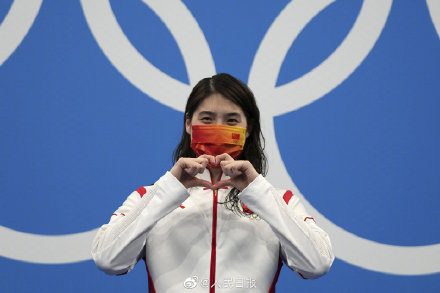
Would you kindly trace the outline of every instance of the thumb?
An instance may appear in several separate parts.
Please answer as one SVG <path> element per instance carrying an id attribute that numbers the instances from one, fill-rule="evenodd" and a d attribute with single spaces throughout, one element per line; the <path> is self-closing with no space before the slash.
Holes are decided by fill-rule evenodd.
<path id="1" fill-rule="evenodd" d="M 226 180 L 224 180 L 220 181 L 213 185 L 213 188 L 216 189 L 217 189 L 228 186 L 233 186 L 232 184 L 232 180 L 230 179 Z"/>
<path id="2" fill-rule="evenodd" d="M 188 187 L 192 187 L 201 186 L 206 187 L 210 189 L 214 189 L 214 185 L 211 182 L 201 179 L 195 177 L 189 182 Z"/>

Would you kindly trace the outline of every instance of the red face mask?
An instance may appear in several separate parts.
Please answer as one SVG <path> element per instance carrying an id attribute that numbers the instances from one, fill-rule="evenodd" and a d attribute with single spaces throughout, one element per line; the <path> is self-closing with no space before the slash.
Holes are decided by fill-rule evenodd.
<path id="1" fill-rule="evenodd" d="M 227 152 L 231 157 L 236 158 L 241 154 L 245 141 L 246 128 L 222 125 L 192 125 L 191 146 L 197 156 L 205 154 L 216 156 Z"/>

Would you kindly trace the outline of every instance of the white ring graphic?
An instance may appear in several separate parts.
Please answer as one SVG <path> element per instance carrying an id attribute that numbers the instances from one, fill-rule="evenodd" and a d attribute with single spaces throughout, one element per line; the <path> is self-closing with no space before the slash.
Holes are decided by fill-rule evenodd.
<path id="1" fill-rule="evenodd" d="M 277 186 L 291 186 L 296 194 L 301 197 L 306 207 L 318 220 L 321 226 L 330 234 L 337 257 L 347 262 L 366 269 L 393 274 L 408 275 L 417 275 L 435 273 L 440 271 L 440 244 L 421 246 L 402 246 L 388 245 L 362 238 L 339 227 L 326 218 L 307 201 L 295 185 L 287 171 L 281 157 L 275 135 L 275 129 L 273 123 L 273 116 L 296 110 L 322 97 L 346 79 L 360 64 L 372 49 L 384 26 L 392 4 L 392 0 L 381 1 L 365 0 L 355 24 L 343 42 L 329 58 L 310 72 L 288 84 L 275 88 L 276 81 L 284 58 L 293 41 L 312 17 L 334 1 L 330 0 L 314 1 L 298 0 L 290 2 L 269 29 L 257 53 L 250 73 L 249 84 L 256 94 L 262 113 L 263 129 L 267 143 L 267 154 L 269 154 L 269 166 L 278 172 L 268 176 L 270 182 Z M 296 23 L 291 23 L 294 18 Z"/>
<path id="2" fill-rule="evenodd" d="M 15 0 L 12 5 L 8 13 L 0 25 L 0 66 L 4 63 L 20 44 L 28 32 L 38 14 L 40 8 L 43 0 Z"/>
<path id="3" fill-rule="evenodd" d="M 310 20 L 335 0 L 294 0 L 287 5 L 276 19 L 266 34 L 255 57 L 249 76 L 249 85 L 256 93 L 262 114 L 262 125 L 267 141 L 270 168 L 277 170 L 277 174 L 269 174 L 269 179 L 274 185 L 289 186 L 302 198 L 305 205 L 316 217 L 324 229 L 331 234 L 337 256 L 343 260 L 366 269 L 394 274 L 409 275 L 418 275 L 440 272 L 440 244 L 410 247 L 387 245 L 361 238 L 338 227 L 318 212 L 301 194 L 290 177 L 282 160 L 276 139 L 273 117 L 277 115 L 298 109 L 322 97 L 341 83 L 357 68 L 370 52 L 382 32 L 392 4 L 392 0 L 365 0 L 354 26 L 339 47 L 320 65 L 305 75 L 283 86 L 275 87 L 280 68 L 292 43 Z M 108 1 L 93 1 L 81 0 L 86 19 L 100 47 L 112 63 L 131 83 L 156 100 L 174 109 L 183 110 L 186 97 L 191 87 L 180 82 L 163 73 L 142 57 L 126 38 L 114 17 Z M 82 233 L 59 236 L 44 236 L 18 232 L 0 226 L 1 244 L 0 255 L 12 258 L 41 263 L 58 263 L 79 261 L 90 258 L 90 244 L 96 230 Z M 159 16 L 169 29 L 176 40 L 184 58 L 191 85 L 201 78 L 215 73 L 214 63 L 205 39 L 196 22 L 183 4 L 177 1 L 145 1 Z M 62 240 L 68 240 L 75 249 L 70 250 L 70 260 L 66 260 L 66 249 Z M 52 248 L 52 254 L 41 251 L 30 251 L 39 245 Z M 23 258 L 23 244 L 27 247 L 28 254 Z M 46 254 L 37 260 L 33 256 L 42 253 Z M 168 11 L 169 7 L 178 8 L 178 12 Z M 8 248 L 4 238 L 11 240 Z M 430 6 L 431 18 L 435 16 Z M 29 243 L 41 243 L 29 247 Z"/>
<path id="4" fill-rule="evenodd" d="M 55 264 L 72 263 L 87 260 L 91 258 L 91 243 L 98 229 L 96 229 L 86 232 L 61 235 L 53 235 L 53 236 L 37 234 L 26 233 L 13 230 L 0 225 L 0 256 L 22 261 L 45 264 Z"/>
<path id="5" fill-rule="evenodd" d="M 111 9 L 109 1 L 99 1 L 81 0 L 81 2 L 86 19 L 93 34 L 104 53 L 112 63 L 129 81 L 143 92 L 158 101 L 174 109 L 184 111 L 186 99 L 194 85 L 202 78 L 215 74 L 214 62 L 207 42 L 197 22 L 193 17 L 183 2 L 175 0 L 160 1 L 142 0 L 157 14 L 167 27 L 175 39 L 182 53 L 191 85 L 185 84 L 167 75 L 155 67 L 149 62 L 137 51 L 126 37 L 119 25 Z"/>
<path id="6" fill-rule="evenodd" d="M 344 40 L 328 58 L 318 66 L 301 77 L 277 88 L 276 83 L 280 69 L 286 55 L 294 40 L 313 17 L 335 0 L 308 1 L 300 0 L 290 2 L 280 14 L 268 30 L 256 54 L 249 76 L 249 86 L 263 97 L 270 97 L 270 99 L 259 100 L 260 107 L 264 109 L 269 108 L 273 116 L 279 115 L 296 110 L 321 98 L 346 79 L 361 63 L 366 57 L 376 42 L 385 24 L 393 0 L 378 1 L 364 0 L 360 13 L 354 25 Z"/>
<path id="7" fill-rule="evenodd" d="M 117 69 L 133 84 L 145 93 L 162 103 L 172 108 L 183 111 L 185 106 L 186 100 L 194 84 L 204 77 L 215 74 L 214 63 L 207 42 L 196 21 L 182 2 L 174 0 L 164 1 L 151 1 L 143 0 L 160 18 L 166 25 L 174 37 L 183 56 L 191 85 L 187 85 L 166 75 L 146 60 L 142 56 L 131 44 L 124 34 L 114 16 L 108 1 L 100 1 L 80 0 L 83 10 L 90 28 L 102 50 Z M 71 263 L 90 259 L 91 242 L 98 229 L 80 233 L 48 236 L 44 235 L 20 232 L 0 225 L 0 256 L 29 262 L 51 264 Z M 19 3 L 23 4 L 24 0 Z"/>
<path id="8" fill-rule="evenodd" d="M 440 1 L 436 0 L 426 0 L 427 4 L 430 14 L 430 16 L 439 37 L 440 37 Z"/>

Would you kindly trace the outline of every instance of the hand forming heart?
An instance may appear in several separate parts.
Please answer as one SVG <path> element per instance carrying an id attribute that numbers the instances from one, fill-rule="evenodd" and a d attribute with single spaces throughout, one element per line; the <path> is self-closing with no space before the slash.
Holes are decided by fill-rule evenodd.
<path id="1" fill-rule="evenodd" d="M 214 157 L 210 155 L 202 155 L 197 158 L 180 158 L 173 167 L 170 172 L 187 188 L 198 186 L 203 186 L 214 190 L 226 186 L 232 186 L 240 190 L 242 190 L 259 175 L 249 161 L 236 161 L 228 154 L 225 153 Z M 230 179 L 217 182 L 214 184 L 208 181 L 194 177 L 199 173 L 203 173 L 208 165 L 212 167 L 216 167 L 220 166 L 224 174 L 230 177 Z"/>

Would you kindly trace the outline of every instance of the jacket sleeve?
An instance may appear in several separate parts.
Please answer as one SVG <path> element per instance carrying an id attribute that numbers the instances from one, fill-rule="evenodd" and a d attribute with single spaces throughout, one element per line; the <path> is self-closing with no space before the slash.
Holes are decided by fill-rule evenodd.
<path id="1" fill-rule="evenodd" d="M 125 273 L 131 270 L 137 262 L 142 256 L 148 233 L 156 222 L 179 206 L 189 195 L 187 189 L 170 173 L 168 172 L 152 186 L 142 187 L 130 194 L 121 207 L 113 213 L 109 223 L 102 226 L 98 231 L 92 243 L 92 256 L 97 266 L 106 273 L 116 275 Z"/>
<path id="2" fill-rule="evenodd" d="M 247 207 L 268 223 L 279 239 L 281 256 L 286 265 L 293 270 L 301 277 L 307 279 L 313 279 L 321 276 L 328 272 L 334 259 L 330 240 L 326 232 L 319 228 L 312 217 L 306 213 L 305 209 L 298 197 L 293 195 L 291 191 L 275 189 L 262 175 L 260 175 L 240 193 L 239 197 Z"/>

